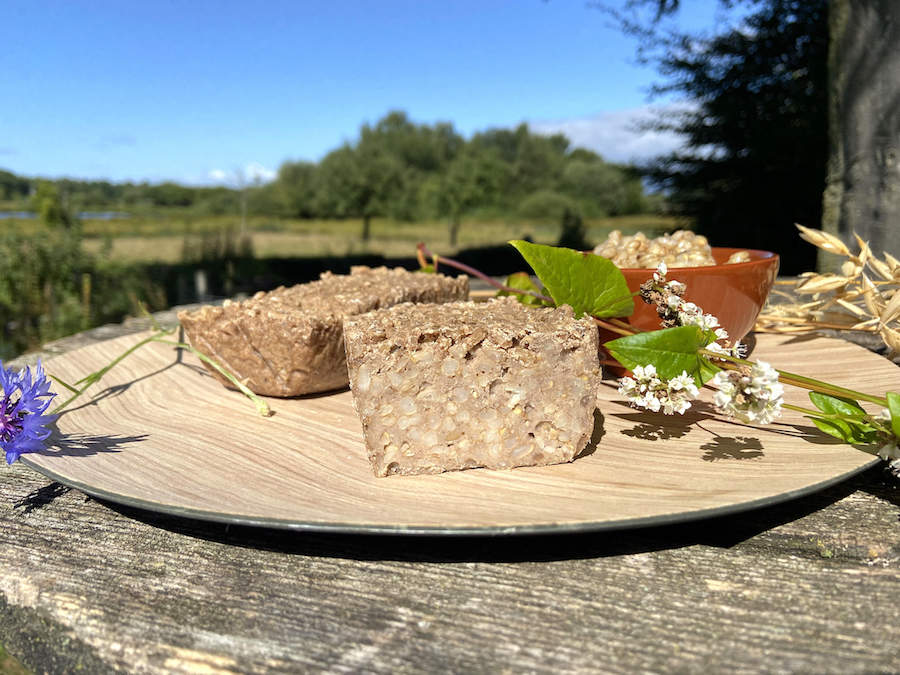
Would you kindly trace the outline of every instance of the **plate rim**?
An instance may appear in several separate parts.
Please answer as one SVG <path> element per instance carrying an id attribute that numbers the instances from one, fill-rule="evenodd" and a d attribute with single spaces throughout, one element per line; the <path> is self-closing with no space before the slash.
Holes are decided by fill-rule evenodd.
<path id="1" fill-rule="evenodd" d="M 26 454 L 19 458 L 26 466 L 52 480 L 101 500 L 157 514 L 221 524 L 263 528 L 302 533 L 451 537 L 483 537 L 597 533 L 691 523 L 702 520 L 737 514 L 783 503 L 814 494 L 850 479 L 880 464 L 881 460 L 876 457 L 851 470 L 810 485 L 769 496 L 729 505 L 651 516 L 604 521 L 588 521 L 573 523 L 538 524 L 503 526 L 469 526 L 449 527 L 414 525 L 409 526 L 397 525 L 360 524 L 253 517 L 170 505 L 99 489 L 65 477 L 32 461 Z"/>

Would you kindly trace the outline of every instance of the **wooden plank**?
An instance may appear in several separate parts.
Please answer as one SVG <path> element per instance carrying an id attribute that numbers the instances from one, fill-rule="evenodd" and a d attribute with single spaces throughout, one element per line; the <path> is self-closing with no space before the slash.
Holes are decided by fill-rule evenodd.
<path id="1" fill-rule="evenodd" d="M 681 525 L 612 533 L 508 538 L 427 538 L 296 533 L 185 520 L 105 504 L 52 483 L 21 464 L 0 470 L 0 642 L 36 672 L 241 672 L 622 672 L 895 672 L 900 670 L 900 605 L 896 601 L 900 572 L 900 487 L 879 468 L 806 498 L 734 516 Z M 68 341 L 69 348 L 91 340 L 80 335 Z"/>
<path id="2" fill-rule="evenodd" d="M 900 543 L 897 490 L 880 482 L 877 471 L 826 493 L 776 508 L 715 521 L 605 535 L 446 540 L 302 534 L 183 521 L 103 505 L 75 491 L 57 490 L 24 466 L 6 470 L 0 483 L 0 591 L 7 605 L 0 609 L 0 641 L 40 670 L 68 644 L 67 663 L 90 659 L 131 672 L 359 672 L 418 672 L 729 671 L 873 672 L 897 670 L 900 620 L 896 597 Z"/>

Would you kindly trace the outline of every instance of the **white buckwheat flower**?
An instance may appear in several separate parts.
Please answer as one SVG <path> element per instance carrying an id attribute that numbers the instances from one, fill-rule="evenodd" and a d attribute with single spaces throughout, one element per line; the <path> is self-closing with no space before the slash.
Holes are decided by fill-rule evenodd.
<path id="1" fill-rule="evenodd" d="M 711 342 L 710 344 L 706 345 L 705 350 L 719 354 L 726 355 L 730 355 L 730 350 L 721 345 L 717 342 Z"/>
<path id="2" fill-rule="evenodd" d="M 691 302 L 683 302 L 677 312 L 679 325 L 695 325 L 705 330 L 710 330 L 719 329 L 720 325 L 717 317 L 705 313 L 695 304 Z"/>
<path id="3" fill-rule="evenodd" d="M 730 348 L 730 352 L 733 357 L 742 359 L 746 357 L 748 352 L 747 345 L 737 340 Z"/>
<path id="4" fill-rule="evenodd" d="M 668 270 L 667 266 L 665 262 L 661 261 L 658 265 L 656 270 L 653 274 L 653 279 L 659 284 L 664 284 L 666 281 L 666 277 Z"/>
<path id="5" fill-rule="evenodd" d="M 667 282 L 666 286 L 669 291 L 674 294 L 680 296 L 684 294 L 686 290 L 686 286 L 683 282 L 672 280 Z"/>
<path id="6" fill-rule="evenodd" d="M 682 414 L 691 407 L 690 400 L 696 397 L 699 393 L 693 379 L 684 371 L 679 375 L 667 382 L 659 378 L 654 365 L 650 364 L 644 367 L 639 366 L 634 369 L 635 378 L 625 377 L 620 379 L 618 391 L 629 400 L 632 406 L 647 409 L 653 412 L 662 411 L 665 415 Z"/>
<path id="7" fill-rule="evenodd" d="M 713 341 L 704 347 L 705 350 L 714 353 L 741 359 L 745 357 L 747 353 L 747 346 L 739 341 L 730 346 L 724 346 L 717 341 Z M 728 335 L 724 329 L 718 329 L 716 332 L 717 336 L 722 332 L 720 339 L 727 339 Z M 728 359 L 723 358 L 709 357 L 715 360 L 723 361 Z"/>
<path id="8" fill-rule="evenodd" d="M 898 447 L 897 438 L 887 442 L 877 451 L 877 455 L 884 460 L 900 460 L 900 447 Z"/>
<path id="9" fill-rule="evenodd" d="M 900 446 L 896 437 L 892 437 L 878 449 L 876 455 L 888 463 L 888 469 L 896 476 L 900 477 Z"/>
<path id="10" fill-rule="evenodd" d="M 894 460 L 891 464 L 895 465 L 900 458 L 900 440 L 891 434 L 890 438 L 887 438 L 885 443 L 879 449 L 876 454 L 882 459 L 887 461 Z M 875 415 L 875 419 L 890 423 L 891 419 L 891 413 L 887 408 L 883 408 L 879 413 Z M 885 440 L 884 435 L 882 435 L 882 440 Z"/>
<path id="11" fill-rule="evenodd" d="M 778 372 L 766 362 L 758 361 L 750 367 L 739 370 L 721 371 L 714 376 L 710 383 L 717 387 L 719 391 L 714 395 L 714 403 L 721 412 L 747 423 L 768 424 L 780 416 L 783 400 L 783 387 L 778 379 Z"/>

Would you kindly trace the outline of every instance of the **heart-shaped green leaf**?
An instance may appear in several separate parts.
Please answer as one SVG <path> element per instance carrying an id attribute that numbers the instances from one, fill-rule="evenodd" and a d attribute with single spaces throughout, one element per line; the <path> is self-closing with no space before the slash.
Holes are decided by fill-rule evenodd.
<path id="1" fill-rule="evenodd" d="M 599 318 L 630 316 L 634 310 L 633 298 L 622 273 L 609 259 L 589 253 L 583 253 L 572 249 L 535 244 L 520 240 L 510 242 L 522 255 L 534 271 L 552 298 L 558 305 L 567 304 L 572 307 L 577 318 L 586 313 Z"/>
<path id="2" fill-rule="evenodd" d="M 721 369 L 697 352 L 706 346 L 706 332 L 695 326 L 682 326 L 623 337 L 607 342 L 604 346 L 622 365 L 631 370 L 638 366 L 654 365 L 660 377 L 669 380 L 686 372 L 693 377 L 697 384 L 702 385 Z"/>

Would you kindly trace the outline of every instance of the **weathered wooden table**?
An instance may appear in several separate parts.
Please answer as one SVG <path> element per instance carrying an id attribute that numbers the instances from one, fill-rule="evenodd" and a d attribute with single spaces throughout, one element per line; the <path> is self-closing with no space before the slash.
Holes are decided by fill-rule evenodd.
<path id="1" fill-rule="evenodd" d="M 562 672 L 573 671 L 882 672 L 900 669 L 900 484 L 878 468 L 810 497 L 739 515 L 682 525 L 599 534 L 505 538 L 445 538 L 319 535 L 236 527 L 166 517 L 97 501 L 18 465 L 0 468 L 0 642 L 27 666 L 39 672 L 331 672 Z M 136 321 L 92 331 L 49 345 L 49 354 L 146 328 Z"/>

